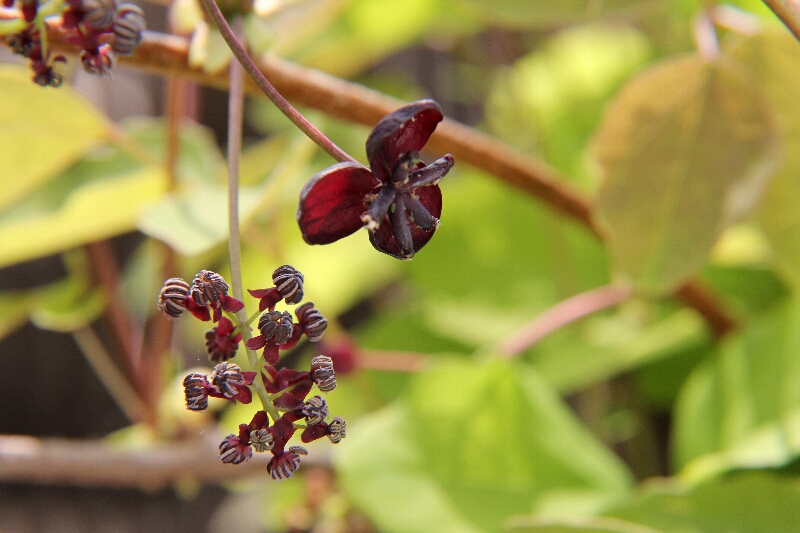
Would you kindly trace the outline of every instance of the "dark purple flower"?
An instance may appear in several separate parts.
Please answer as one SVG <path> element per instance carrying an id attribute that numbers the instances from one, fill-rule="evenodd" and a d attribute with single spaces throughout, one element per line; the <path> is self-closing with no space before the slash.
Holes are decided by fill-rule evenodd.
<path id="1" fill-rule="evenodd" d="M 242 338 L 241 332 L 231 335 L 236 328 L 231 321 L 226 317 L 222 317 L 217 326 L 207 331 L 205 335 L 206 339 L 205 345 L 211 362 L 216 363 L 226 361 L 234 357 L 237 351 L 238 345 Z"/>
<path id="2" fill-rule="evenodd" d="M 237 399 L 240 403 L 249 404 L 252 400 L 252 393 L 249 386 L 253 384 L 256 374 L 255 372 L 242 372 L 238 366 L 231 363 L 223 362 L 215 366 L 214 370 L 209 380 L 213 386 L 213 389 L 208 391 L 209 396 L 224 398 L 236 403 Z"/>
<path id="3" fill-rule="evenodd" d="M 429 241 L 438 225 L 442 206 L 441 191 L 437 184 L 453 166 L 455 160 L 449 154 L 427 166 L 419 158 L 419 153 L 443 117 L 442 111 L 437 103 L 431 100 L 423 100 L 409 104 L 386 116 L 374 127 L 367 140 L 366 147 L 370 170 L 357 163 L 346 162 L 335 165 L 313 176 L 301 192 L 297 218 L 304 240 L 310 244 L 329 244 L 349 235 L 364 226 L 370 231 L 370 241 L 377 250 L 400 259 L 409 259 Z"/>
<path id="4" fill-rule="evenodd" d="M 267 465 L 267 469 L 273 480 L 281 480 L 293 477 L 295 472 L 299 469 L 300 463 L 300 455 L 307 455 L 305 448 L 298 446 L 293 446 L 281 454 L 274 456 Z"/>
<path id="5" fill-rule="evenodd" d="M 219 455 L 222 462 L 232 464 L 240 464 L 246 462 L 252 455 L 253 451 L 250 445 L 250 432 L 246 424 L 239 424 L 239 436 L 232 434 L 226 437 L 219 445 Z"/>

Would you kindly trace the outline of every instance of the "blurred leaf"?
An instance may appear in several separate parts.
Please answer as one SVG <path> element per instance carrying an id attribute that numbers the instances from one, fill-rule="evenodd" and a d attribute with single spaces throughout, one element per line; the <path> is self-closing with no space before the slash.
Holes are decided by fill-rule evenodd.
<path id="1" fill-rule="evenodd" d="M 355 504 L 367 512 L 380 529 L 391 532 L 466 531 L 496 531 L 510 515 L 525 513 L 538 506 L 546 506 L 551 499 L 577 498 L 588 512 L 628 492 L 631 478 L 622 464 L 577 423 L 570 411 L 542 380 L 522 365 L 498 361 L 486 363 L 450 361 L 417 376 L 405 399 L 357 422 L 348 433 L 348 445 L 339 447 L 334 459 L 344 487 Z"/>
<path id="2" fill-rule="evenodd" d="M 144 207 L 159 198 L 166 187 L 166 178 L 158 168 L 142 167 L 137 170 L 118 173 L 110 167 L 106 179 L 95 180 L 70 189 L 62 203 L 34 213 L 28 213 L 21 209 L 13 216 L 8 215 L 0 218 L 0 242 L 4 243 L 0 251 L 0 267 L 60 252 L 88 243 L 135 230 L 135 221 Z"/>
<path id="3" fill-rule="evenodd" d="M 800 212 L 797 208 L 800 203 L 800 106 L 800 72 L 796 67 L 800 61 L 800 44 L 782 28 L 778 32 L 759 34 L 746 39 L 733 50 L 732 56 L 746 66 L 759 81 L 776 110 L 783 137 L 785 157 L 783 165 L 768 187 L 758 215 L 758 219 L 784 273 L 796 285 L 800 285 Z"/>
<path id="4" fill-rule="evenodd" d="M 181 126 L 179 134 L 180 144 L 178 162 L 176 171 L 179 182 L 190 186 L 198 182 L 203 183 L 216 182 L 225 162 L 211 129 L 190 121 L 184 121 Z M 148 117 L 137 117 L 125 121 L 124 127 L 131 139 L 143 145 L 151 152 L 151 156 L 154 160 L 163 161 L 166 157 L 166 147 L 167 133 L 165 120 Z"/>
<path id="5" fill-rule="evenodd" d="M 197 184 L 185 193 L 169 194 L 157 203 L 150 206 L 139 218 L 138 227 L 143 233 L 163 241 L 180 254 L 192 256 L 205 252 L 226 240 L 228 232 L 227 203 L 227 188 L 221 186 Z M 257 205 L 259 198 L 258 192 L 252 189 L 241 188 L 239 198 L 239 217 L 245 217 L 253 207 Z"/>
<path id="6" fill-rule="evenodd" d="M 31 304 L 30 300 L 31 296 L 26 292 L 18 291 L 0 293 L 0 340 L 11 334 L 27 322 Z"/>
<path id="7" fill-rule="evenodd" d="M 233 57 L 233 53 L 216 27 L 209 25 L 205 21 L 201 20 L 196 23 L 190 41 L 188 56 L 188 64 L 194 68 L 200 68 L 204 71 L 211 74 L 221 73 L 228 65 Z"/>
<path id="8" fill-rule="evenodd" d="M 674 460 L 688 478 L 704 478 L 717 472 L 739 467 L 751 468 L 783 465 L 800 454 L 800 360 L 796 357 L 800 349 L 800 302 L 794 300 L 776 306 L 763 314 L 752 318 L 742 330 L 724 341 L 716 357 L 697 368 L 687 381 L 679 398 L 675 413 Z"/>
<path id="9" fill-rule="evenodd" d="M 604 517 L 591 517 L 582 519 L 564 520 L 554 520 L 533 518 L 529 519 L 521 518 L 512 522 L 512 526 L 506 530 L 515 533 L 645 533 L 662 533 L 662 532 L 642 525 L 614 518 Z"/>
<path id="10" fill-rule="evenodd" d="M 321 34 L 309 41 L 293 55 L 293 59 L 308 66 L 341 76 L 354 74 L 394 51 L 407 46 L 419 39 L 424 32 L 435 20 L 437 0 L 384 0 L 377 2 L 370 0 L 350 0 L 341 16 Z M 324 42 L 326 46 L 319 46 L 319 42 Z"/>
<path id="11" fill-rule="evenodd" d="M 530 360 L 546 381 L 561 393 L 571 393 L 624 372 L 674 357 L 707 345 L 710 337 L 703 319 L 691 310 L 683 309 L 669 314 L 661 319 L 642 324 L 623 313 L 605 317 L 593 317 L 580 324 L 560 330 L 534 346 L 530 351 Z"/>
<path id="12" fill-rule="evenodd" d="M 226 241 L 228 236 L 228 193 L 227 186 L 197 183 L 167 196 L 163 200 L 146 211 L 139 220 L 140 230 L 167 243 L 175 250 L 184 255 L 198 255 Z M 264 161 L 261 169 L 256 168 L 257 162 L 265 153 L 274 154 L 273 149 L 265 150 L 265 146 L 272 146 L 272 140 L 257 144 L 245 153 L 242 159 L 245 180 L 252 183 L 257 176 L 264 182 L 258 187 L 239 187 L 239 215 L 241 226 L 245 227 L 257 211 L 269 211 L 280 205 L 282 188 L 289 182 L 301 176 L 315 150 L 313 143 L 304 137 L 295 141 L 283 152 L 277 161 Z M 272 168 L 268 174 L 266 168 Z"/>
<path id="13" fill-rule="evenodd" d="M 651 11 L 663 4 L 664 0 L 606 0 L 599 2 L 592 0 L 508 0 L 487 2 L 483 0 L 450 0 L 451 10 L 464 11 L 488 25 L 498 25 L 514 28 L 545 28 L 579 22 L 603 16 L 618 15 L 627 11 L 634 12 L 642 12 Z"/>
<path id="14" fill-rule="evenodd" d="M 745 472 L 716 479 L 688 490 L 679 488 L 666 482 L 654 483 L 635 500 L 608 514 L 612 516 L 640 524 L 661 533 L 776 533 L 791 533 L 800 531 L 800 481 L 796 478 L 781 476 L 763 472 Z M 641 533 L 650 532 L 643 529 Z"/>
<path id="15" fill-rule="evenodd" d="M 588 175 L 583 154 L 587 140 L 600 121 L 605 102 L 620 83 L 647 60 L 650 54 L 650 44 L 644 34 L 629 26 L 592 24 L 567 29 L 555 35 L 532 53 L 518 60 L 507 74 L 498 76 L 488 100 L 487 120 L 494 133 L 525 151 L 536 153 L 571 178 L 586 182 Z"/>
<path id="16" fill-rule="evenodd" d="M 756 205 L 760 192 L 776 163 L 778 137 L 773 116 L 758 87 L 747 73 L 725 59 L 709 63 L 699 57 L 691 56 L 663 62 L 638 76 L 624 87 L 609 110 L 595 140 L 594 152 L 604 174 L 604 182 L 599 194 L 598 209 L 608 231 L 608 241 L 618 274 L 629 279 L 641 289 L 659 293 L 668 291 L 701 268 L 721 231 Z"/>
<path id="17" fill-rule="evenodd" d="M 72 283 L 62 286 L 60 291 L 53 290 L 48 292 L 47 298 L 42 298 L 38 306 L 32 310 L 30 317 L 32 323 L 39 328 L 62 332 L 69 332 L 89 325 L 99 317 L 105 309 L 106 300 L 101 289 L 91 289 Z"/>
<path id="18" fill-rule="evenodd" d="M 45 184 L 92 147 L 102 142 L 106 133 L 106 121 L 98 111 L 66 84 L 57 90 L 41 87 L 32 82 L 30 68 L 14 65 L 0 65 L 0 98 L 4 104 L 0 107 L 0 145 L 2 149 L 0 157 L 0 212 L 32 191 Z"/>

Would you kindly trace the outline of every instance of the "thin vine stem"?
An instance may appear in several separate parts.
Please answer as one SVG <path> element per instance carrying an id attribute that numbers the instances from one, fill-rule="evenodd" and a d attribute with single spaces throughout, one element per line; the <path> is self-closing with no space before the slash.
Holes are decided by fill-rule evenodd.
<path id="1" fill-rule="evenodd" d="M 333 158 L 340 162 L 349 162 L 358 163 L 355 159 L 341 149 L 297 111 L 277 90 L 266 78 L 250 57 L 242 45 L 240 40 L 234 33 L 214 0 L 201 0 L 208 14 L 212 19 L 237 59 L 264 93 L 282 113 L 304 133 Z"/>
<path id="2" fill-rule="evenodd" d="M 800 5 L 794 0 L 762 0 L 768 6 L 798 40 L 800 40 Z"/>
<path id="3" fill-rule="evenodd" d="M 510 358 L 516 357 L 528 348 L 548 335 L 577 320 L 601 310 L 620 304 L 629 298 L 632 294 L 631 288 L 612 285 L 608 285 L 578 294 L 560 302 L 535 318 L 521 328 L 498 347 L 498 352 L 505 357 Z"/>
<path id="4" fill-rule="evenodd" d="M 244 73 L 241 63 L 232 61 L 229 70 L 230 81 L 229 98 L 228 141 L 227 146 L 228 168 L 229 254 L 231 274 L 231 287 L 235 299 L 244 302 L 244 294 L 241 267 L 241 256 L 239 214 L 239 163 L 242 141 L 242 136 L 244 101 Z M 258 355 L 246 346 L 247 341 L 252 337 L 246 308 L 244 307 L 236 313 L 236 317 L 251 369 L 257 372 L 253 383 L 262 405 L 274 420 L 280 417 L 267 393 L 261 372 L 258 367 Z M 243 32 L 242 19 L 237 17 L 234 21 L 235 30 L 240 36 Z"/>

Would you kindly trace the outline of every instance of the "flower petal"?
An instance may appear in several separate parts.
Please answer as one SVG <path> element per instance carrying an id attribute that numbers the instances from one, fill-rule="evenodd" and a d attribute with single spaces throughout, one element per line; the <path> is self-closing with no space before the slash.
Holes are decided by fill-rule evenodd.
<path id="1" fill-rule="evenodd" d="M 350 235 L 362 227 L 361 216 L 366 209 L 364 202 L 367 195 L 374 193 L 380 184 L 368 169 L 356 163 L 345 162 L 333 166 L 314 175 L 301 192 L 297 218 L 304 240 L 310 244 L 328 244 Z"/>
<path id="2" fill-rule="evenodd" d="M 370 241 L 375 249 L 399 259 L 408 259 L 412 257 L 403 255 L 392 231 L 388 215 L 386 220 L 381 224 L 380 228 L 370 233 Z M 432 185 L 415 190 L 420 202 L 433 217 L 440 218 L 442 206 L 442 198 L 441 191 L 438 185 Z M 418 252 L 432 237 L 436 229 L 427 232 L 412 222 L 406 212 L 411 233 L 414 253 Z"/>
<path id="3" fill-rule="evenodd" d="M 421 151 L 438 124 L 443 118 L 442 110 L 434 100 L 421 100 L 402 107 L 380 120 L 373 129 L 366 142 L 366 150 L 371 169 L 375 177 L 383 183 L 388 183 L 389 179 L 396 164 L 401 157 L 411 151 Z"/>

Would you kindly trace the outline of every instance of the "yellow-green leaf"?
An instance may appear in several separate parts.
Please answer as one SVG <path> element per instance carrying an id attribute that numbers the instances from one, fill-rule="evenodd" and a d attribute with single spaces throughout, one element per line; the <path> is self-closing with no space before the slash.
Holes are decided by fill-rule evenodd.
<path id="1" fill-rule="evenodd" d="M 44 256 L 134 230 L 136 220 L 143 208 L 158 199 L 165 190 L 167 181 L 163 171 L 154 167 L 142 167 L 136 170 L 114 177 L 88 183 L 77 188 L 69 194 L 64 203 L 55 209 L 37 213 L 32 216 L 16 216 L 0 222 L 0 267 Z"/>
<path id="2" fill-rule="evenodd" d="M 779 145 L 776 121 L 765 96 L 748 72 L 723 57 L 711 63 L 698 56 L 686 56 L 661 63 L 636 77 L 623 88 L 608 111 L 592 147 L 604 179 L 598 198 L 598 211 L 605 229 L 618 276 L 634 283 L 638 288 L 654 292 L 668 291 L 701 268 L 722 230 L 752 209 L 779 159 Z"/>
<path id="3" fill-rule="evenodd" d="M 40 87 L 31 81 L 31 73 L 28 68 L 12 65 L 0 65 L 0 147 L 0 211 L 44 184 L 76 160 L 89 149 L 102 141 L 106 131 L 105 120 L 95 109 L 69 86 L 65 85 L 57 89 Z"/>
<path id="4" fill-rule="evenodd" d="M 783 136 L 785 157 L 783 165 L 767 189 L 762 205 L 758 213 L 758 220 L 785 274 L 796 285 L 800 284 L 800 198 L 800 104 L 800 69 L 800 43 L 782 28 L 780 33 L 769 33 L 752 36 L 744 41 L 733 51 L 732 56 L 748 68 L 759 81 L 776 110 Z"/>

